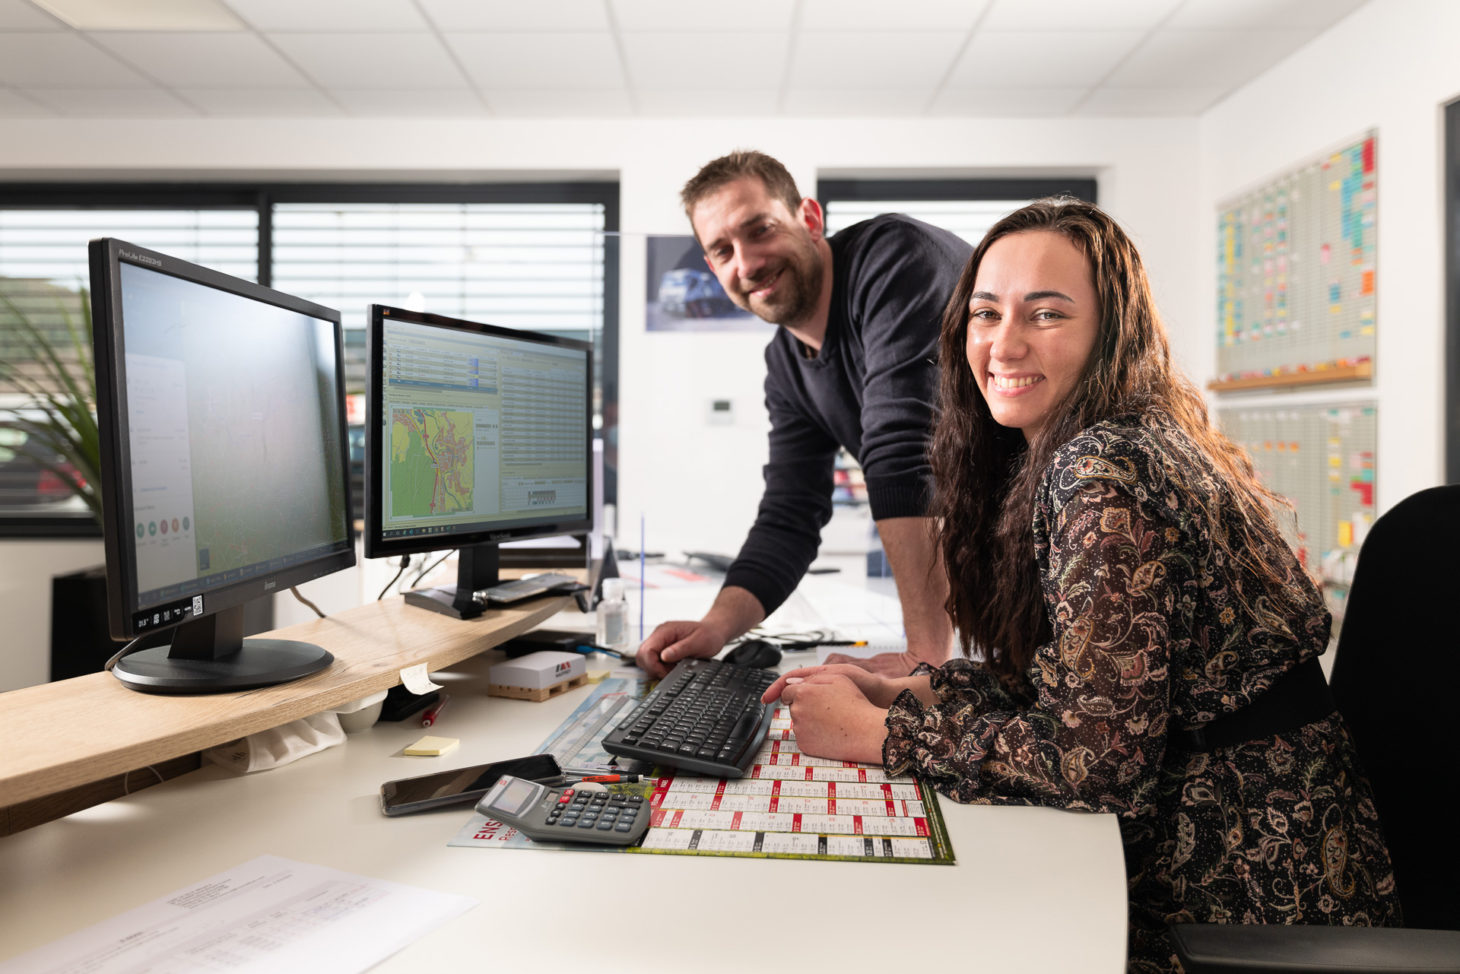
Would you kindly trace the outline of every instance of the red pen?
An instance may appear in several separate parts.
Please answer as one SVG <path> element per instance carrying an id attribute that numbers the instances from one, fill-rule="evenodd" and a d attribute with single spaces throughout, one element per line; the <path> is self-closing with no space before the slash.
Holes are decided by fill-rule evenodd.
<path id="1" fill-rule="evenodd" d="M 427 709 L 423 715 L 421 725 L 423 727 L 429 727 L 433 725 L 450 698 L 443 693 L 436 704 Z"/>
<path id="2" fill-rule="evenodd" d="M 634 774 L 611 774 L 588 776 L 572 779 L 566 782 L 570 785 L 586 782 L 605 783 L 629 783 L 649 780 L 648 775 Z"/>

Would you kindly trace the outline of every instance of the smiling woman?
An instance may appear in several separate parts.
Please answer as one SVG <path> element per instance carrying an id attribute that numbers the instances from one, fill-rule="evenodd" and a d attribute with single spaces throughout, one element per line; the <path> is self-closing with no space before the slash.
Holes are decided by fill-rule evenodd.
<path id="1" fill-rule="evenodd" d="M 1247 457 L 1212 427 L 1199 392 L 1173 365 L 1138 252 L 1111 218 L 1089 203 L 1040 200 L 999 221 L 976 248 L 947 307 L 940 341 L 941 405 L 933 447 L 941 551 L 964 656 L 896 680 L 838 666 L 791 671 L 766 693 L 787 703 L 801 750 L 822 758 L 881 759 L 890 773 L 919 775 L 959 802 L 1038 805 L 1115 813 L 1120 821 L 1129 881 L 1129 968 L 1142 974 L 1178 969 L 1166 926 L 1174 921 L 1385 925 L 1399 922 L 1392 866 L 1358 756 L 1317 664 L 1331 624 L 1323 600 L 1281 535 Z"/>

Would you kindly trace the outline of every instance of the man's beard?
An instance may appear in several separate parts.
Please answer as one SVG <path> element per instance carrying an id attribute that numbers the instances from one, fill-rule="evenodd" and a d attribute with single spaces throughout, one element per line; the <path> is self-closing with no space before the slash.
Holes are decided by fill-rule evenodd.
<path id="1" fill-rule="evenodd" d="M 806 247 L 785 258 L 773 268 L 766 269 L 755 281 L 740 285 L 737 294 L 733 296 L 741 307 L 770 323 L 785 326 L 793 326 L 809 319 L 816 309 L 825 275 L 825 264 L 821 254 L 809 242 Z M 768 299 L 752 298 L 752 292 L 772 281 L 776 288 Z"/>

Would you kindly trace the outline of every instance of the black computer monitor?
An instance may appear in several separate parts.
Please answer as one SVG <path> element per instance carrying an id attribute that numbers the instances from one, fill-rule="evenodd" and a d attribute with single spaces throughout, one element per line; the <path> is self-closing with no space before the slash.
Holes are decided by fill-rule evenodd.
<path id="1" fill-rule="evenodd" d="M 332 655 L 313 643 L 243 637 L 243 604 L 355 564 L 350 502 L 340 313 L 334 310 L 116 239 L 100 239 L 89 244 L 110 629 L 117 639 L 172 629 L 171 643 L 120 658 L 112 672 L 130 688 L 159 693 L 205 693 L 246 689 L 293 680 L 328 666 Z"/>
<path id="2" fill-rule="evenodd" d="M 479 616 L 485 609 L 475 593 L 498 583 L 498 543 L 586 532 L 592 527 L 592 349 L 588 342 L 373 304 L 367 328 L 369 391 L 367 396 L 365 478 L 365 555 L 379 557 L 455 548 L 458 552 L 458 584 L 406 593 L 408 603 L 463 618 Z"/>

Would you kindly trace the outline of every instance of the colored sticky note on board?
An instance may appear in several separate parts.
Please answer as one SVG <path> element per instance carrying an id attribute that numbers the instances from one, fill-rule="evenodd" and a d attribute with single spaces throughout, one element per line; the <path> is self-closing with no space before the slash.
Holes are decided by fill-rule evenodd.
<path id="1" fill-rule="evenodd" d="M 1347 548 L 1351 546 L 1353 542 L 1353 526 L 1351 521 L 1339 521 L 1337 525 L 1337 538 L 1338 546 L 1342 548 Z"/>

